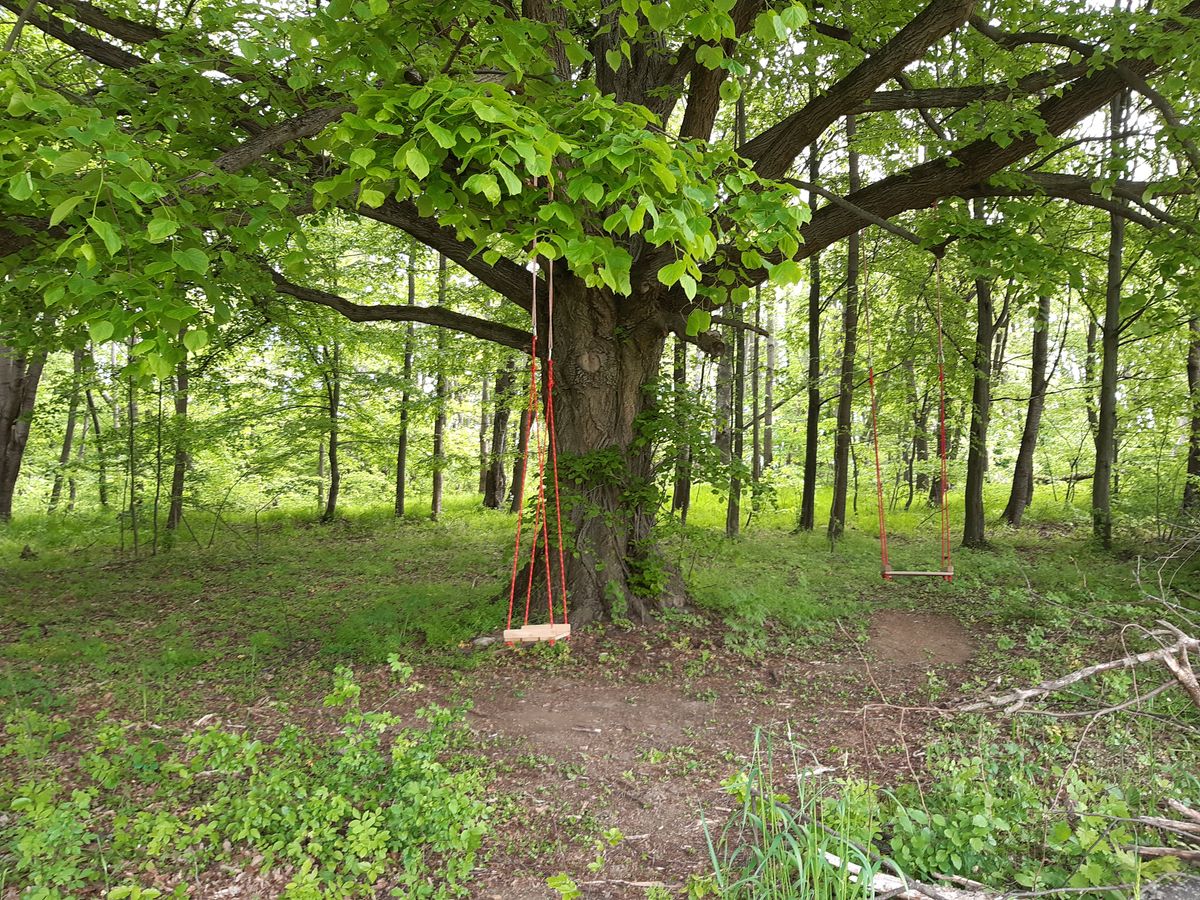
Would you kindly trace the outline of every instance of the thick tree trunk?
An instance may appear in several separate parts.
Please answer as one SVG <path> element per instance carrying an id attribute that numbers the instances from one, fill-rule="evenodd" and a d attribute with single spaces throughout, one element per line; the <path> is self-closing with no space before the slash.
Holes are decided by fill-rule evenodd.
<path id="1" fill-rule="evenodd" d="M 850 447 L 852 439 L 852 417 L 857 345 L 859 284 L 859 232 L 855 232 L 848 238 L 847 263 L 847 292 L 843 318 L 844 336 L 835 433 L 833 494 L 828 529 L 830 538 L 837 538 L 844 533 L 847 503 Z M 854 147 L 855 117 L 849 116 L 846 120 L 846 131 L 848 144 L 849 186 L 851 192 L 858 190 L 858 154 Z"/>
<path id="2" fill-rule="evenodd" d="M 190 378 L 186 355 L 177 365 L 174 388 L 174 418 L 173 423 L 174 445 L 169 507 L 166 525 L 168 531 L 175 531 L 182 521 L 184 492 L 186 476 L 189 459 L 188 423 Z"/>
<path id="3" fill-rule="evenodd" d="M 797 526 L 799 530 L 812 531 L 815 526 L 815 497 L 821 403 L 820 384 L 821 354 L 820 331 L 821 299 L 821 283 L 820 252 L 815 252 L 809 258 L 808 330 L 806 390 L 807 398 L 801 507 Z M 810 150 L 809 175 L 811 182 L 816 185 L 820 176 L 819 156 L 815 143 Z M 810 207 L 817 202 L 817 194 L 809 192 Z"/>
<path id="4" fill-rule="evenodd" d="M 401 517 L 405 516 L 409 424 L 409 411 L 414 363 L 415 325 L 410 321 L 405 330 L 403 367 L 402 374 L 403 386 L 400 403 L 400 414 L 399 433 L 397 443 L 397 457 L 395 489 L 394 516 Z M 414 306 L 416 302 L 416 285 L 415 262 L 411 254 L 408 259 L 407 284 L 407 301 L 409 306 Z"/>
<path id="5" fill-rule="evenodd" d="M 1123 269 L 1125 218 L 1118 213 L 1110 213 L 1110 231 L 1108 251 L 1104 317 L 1100 335 L 1101 351 L 1101 368 L 1096 437 L 1096 454 L 1092 490 L 1092 511 L 1093 533 L 1105 548 L 1111 547 L 1112 527 L 1111 501 L 1116 450 L 1118 358 L 1121 328 L 1121 305 Z M 1110 122 L 1113 156 L 1119 155 L 1123 149 L 1119 135 L 1123 126 L 1126 94 L 1122 93 L 1112 100 Z"/>
<path id="6" fill-rule="evenodd" d="M 340 490 L 340 466 L 339 457 L 341 376 L 340 367 L 340 348 L 336 343 L 331 350 L 325 348 L 325 361 L 326 365 L 325 382 L 329 428 L 327 444 L 329 483 L 321 520 L 329 523 L 335 518 L 338 498 Z"/>
<path id="7" fill-rule="evenodd" d="M 514 388 L 516 371 L 515 361 L 510 357 L 504 364 L 496 379 L 494 394 L 494 411 L 491 424 L 492 432 L 490 454 L 488 460 L 483 504 L 486 508 L 500 509 L 505 491 L 506 457 L 511 402 Z"/>
<path id="8" fill-rule="evenodd" d="M 61 499 L 66 469 L 70 462 L 77 422 L 82 380 L 84 351 L 80 349 L 73 352 L 72 379 L 68 401 L 67 417 L 59 460 L 53 483 L 47 511 L 50 515 L 55 511 Z"/>
<path id="9" fill-rule="evenodd" d="M 649 442 L 636 442 L 638 417 L 648 410 L 654 399 L 646 388 L 657 377 L 666 339 L 663 327 L 642 317 L 636 308 L 603 290 L 589 289 L 559 267 L 556 271 L 555 323 L 555 417 L 563 497 L 564 531 L 570 552 L 564 553 L 572 625 L 579 625 L 616 614 L 638 619 L 664 601 L 661 592 L 666 571 L 650 543 L 657 503 Z M 568 481 L 563 469 L 596 475 L 583 475 L 579 481 Z M 670 596 L 681 596 L 676 584 Z"/>
<path id="10" fill-rule="evenodd" d="M 1189 437 L 1185 487 L 1183 493 L 1183 510 L 1190 513 L 1200 509 L 1200 318 L 1192 318 L 1189 323 L 1190 334 L 1189 351 L 1187 361 L 1187 377 L 1190 418 Z"/>
<path id="11" fill-rule="evenodd" d="M 28 438 L 37 390 L 45 363 L 45 354 L 18 355 L 18 351 L 0 343 L 0 523 L 11 520 L 16 484 Z"/>
<path id="12" fill-rule="evenodd" d="M 446 424 L 446 405 L 448 385 L 444 372 L 445 358 L 445 343 L 446 333 L 444 329 L 439 329 L 437 336 L 437 371 L 435 385 L 435 414 L 432 445 L 433 464 L 431 506 L 431 518 L 436 521 L 442 513 L 443 503 L 445 456 L 444 443 Z M 439 306 L 444 306 L 446 301 L 447 279 L 447 264 L 445 255 L 438 254 L 438 291 L 437 302 Z"/>
<path id="13" fill-rule="evenodd" d="M 1014 469 L 1010 496 L 1003 514 L 1005 521 L 1012 527 L 1018 527 L 1021 523 L 1024 512 L 1032 500 L 1034 460 L 1038 439 L 1041 416 L 1044 408 L 1049 347 L 1049 320 L 1051 301 L 1049 293 L 1044 293 L 1039 298 L 1038 310 L 1033 341 L 1031 369 L 1031 390 L 1019 449 Z"/>
<path id="14" fill-rule="evenodd" d="M 964 529 L 962 542 L 964 547 L 980 549 L 987 546 L 986 535 L 986 515 L 984 507 L 984 486 L 987 468 L 987 435 L 990 416 L 992 355 L 996 325 L 991 280 L 979 277 L 976 281 L 976 329 L 973 368 L 973 380 L 966 480 Z M 975 200 L 974 211 L 976 219 L 984 219 L 983 201 Z"/>
<path id="15" fill-rule="evenodd" d="M 687 343 L 676 336 L 673 351 L 673 396 L 675 421 L 677 432 L 681 436 L 687 433 L 688 417 L 685 403 L 687 394 Z M 681 440 L 676 451 L 674 480 L 672 502 L 672 512 L 678 512 L 680 516 L 680 523 L 685 525 L 690 507 L 691 486 L 691 449 L 689 444 Z"/>

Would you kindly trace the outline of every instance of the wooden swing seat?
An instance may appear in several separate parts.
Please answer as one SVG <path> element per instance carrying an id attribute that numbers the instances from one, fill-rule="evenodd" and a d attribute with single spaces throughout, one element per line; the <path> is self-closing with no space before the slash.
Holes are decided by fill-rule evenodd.
<path id="1" fill-rule="evenodd" d="M 945 571 L 894 570 L 887 568 L 883 569 L 882 573 L 884 578 L 897 577 L 943 577 L 949 579 L 954 575 L 952 567 Z"/>
<path id="2" fill-rule="evenodd" d="M 531 643 L 561 640 L 569 638 L 571 633 L 571 627 L 569 623 L 558 623 L 554 624 L 540 624 L 526 625 L 520 628 L 505 629 L 503 633 L 503 640 L 507 643 Z"/>

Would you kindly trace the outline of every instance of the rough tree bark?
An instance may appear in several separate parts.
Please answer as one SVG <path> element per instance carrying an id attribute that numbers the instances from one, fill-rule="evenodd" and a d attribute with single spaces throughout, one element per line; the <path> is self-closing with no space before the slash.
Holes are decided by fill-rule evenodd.
<path id="1" fill-rule="evenodd" d="M 756 486 L 761 479 L 763 470 L 762 453 L 762 424 L 760 420 L 761 357 L 760 350 L 761 308 L 761 290 L 756 288 L 754 320 L 755 330 L 752 337 L 750 368 L 751 372 L 751 388 L 752 446 L 751 479 Z"/>
<path id="2" fill-rule="evenodd" d="M 1051 301 L 1049 293 L 1044 292 L 1039 298 L 1038 309 L 1033 340 L 1031 368 L 1031 390 L 1019 450 L 1014 468 L 1012 485 L 1008 502 L 1003 513 L 1004 520 L 1012 527 L 1019 527 L 1025 510 L 1032 500 L 1034 460 L 1038 439 L 1041 415 L 1044 409 L 1049 348 L 1049 320 Z"/>
<path id="3" fill-rule="evenodd" d="M 736 340 L 732 329 L 727 329 L 725 346 L 719 357 L 716 369 L 715 402 L 716 433 L 714 442 L 719 452 L 723 463 L 728 464 L 731 460 L 733 432 L 731 422 L 733 399 L 733 372 L 734 368 L 733 357 Z"/>
<path id="4" fill-rule="evenodd" d="M 42 353 L 26 354 L 0 342 L 0 522 L 11 521 L 16 484 L 29 435 L 30 423 L 46 356 Z"/>
<path id="5" fill-rule="evenodd" d="M 83 370 L 84 350 L 78 349 L 73 352 L 72 379 L 68 401 L 67 417 L 65 425 L 62 447 L 52 486 L 47 512 L 52 515 L 61 500 L 66 468 L 70 462 L 78 416 Z"/>
<path id="6" fill-rule="evenodd" d="M 833 493 L 827 534 L 832 538 L 840 537 L 844 533 L 848 490 L 850 445 L 852 440 L 852 418 L 857 344 L 859 285 L 859 232 L 855 231 L 848 237 L 846 298 L 843 314 L 844 336 L 836 420 Z M 846 121 L 846 133 L 848 148 L 849 183 L 852 194 L 859 187 L 858 154 L 854 144 L 855 132 L 855 116 L 847 116 Z"/>

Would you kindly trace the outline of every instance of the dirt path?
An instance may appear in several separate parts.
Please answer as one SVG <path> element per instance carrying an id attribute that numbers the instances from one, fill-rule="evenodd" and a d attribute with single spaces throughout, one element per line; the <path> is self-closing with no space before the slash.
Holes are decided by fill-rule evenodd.
<path id="1" fill-rule="evenodd" d="M 570 664 L 549 672 L 539 669 L 532 653 L 501 653 L 491 679 L 479 678 L 468 723 L 498 767 L 494 797 L 511 819 L 493 835 L 473 896 L 492 898 L 554 898 L 545 878 L 563 871 L 572 877 L 587 897 L 641 898 L 647 882 L 680 885 L 708 862 L 704 822 L 719 830 L 733 805 L 720 786 L 751 754 L 758 729 L 791 738 L 807 755 L 800 763 L 838 773 L 868 773 L 884 781 L 911 764 L 910 746 L 919 746 L 923 718 L 882 708 L 863 714 L 862 707 L 885 698 L 892 703 L 920 703 L 931 670 L 953 690 L 965 675 L 976 644 L 961 624 L 947 615 L 886 610 L 874 615 L 865 645 L 843 646 L 836 659 L 793 652 L 753 661 L 709 647 L 712 635 L 697 631 L 677 634 L 667 645 L 644 634 L 573 638 Z M 614 847 L 598 839 L 612 827 L 625 836 Z M 606 668 L 600 657 L 620 660 Z"/>

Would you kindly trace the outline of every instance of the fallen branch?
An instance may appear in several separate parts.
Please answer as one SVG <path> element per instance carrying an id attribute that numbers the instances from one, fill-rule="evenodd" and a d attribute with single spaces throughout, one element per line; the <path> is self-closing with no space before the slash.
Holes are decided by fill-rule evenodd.
<path id="1" fill-rule="evenodd" d="M 1200 639 L 1177 633 L 1180 637 L 1173 645 L 1092 665 L 1033 687 L 994 696 L 955 708 L 961 712 L 971 712 L 1000 708 L 1009 713 L 1016 712 L 1029 700 L 1055 692 L 1068 686 L 1104 672 L 1131 668 L 1151 662 L 1160 662 L 1168 666 L 1179 682 L 1193 695 L 1193 699 L 1200 705 L 1200 696 L 1192 692 L 1197 682 L 1188 662 L 1187 652 L 1200 650 Z M 1185 673 L 1182 678 L 1172 663 Z M 1184 680 L 1189 674 L 1191 678 L 1190 684 Z"/>
<path id="2" fill-rule="evenodd" d="M 1182 861 L 1194 864 L 1200 864 L 1200 850 L 1168 847 L 1137 847 L 1136 852 L 1144 858 L 1176 858 Z M 1125 848 L 1132 850 L 1133 848 Z"/>

